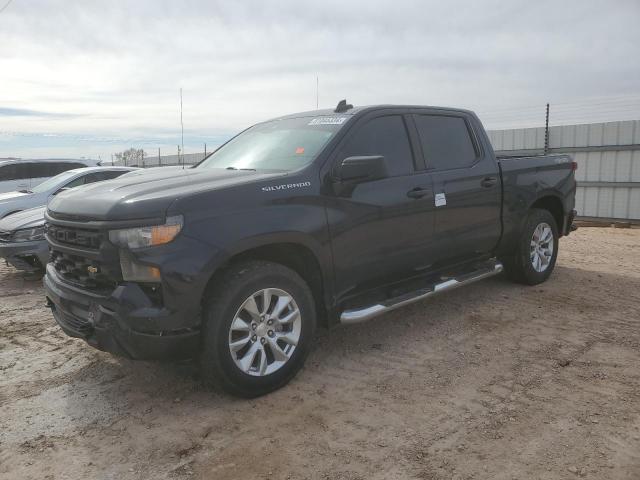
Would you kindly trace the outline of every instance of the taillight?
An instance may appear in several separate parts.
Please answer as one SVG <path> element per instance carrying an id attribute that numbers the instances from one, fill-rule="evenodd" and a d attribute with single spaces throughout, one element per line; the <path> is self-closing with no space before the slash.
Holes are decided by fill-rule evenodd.
<path id="1" fill-rule="evenodd" d="M 573 161 L 571 162 L 572 166 L 572 170 L 575 171 L 577 170 L 578 166 L 577 162 L 575 161 Z"/>

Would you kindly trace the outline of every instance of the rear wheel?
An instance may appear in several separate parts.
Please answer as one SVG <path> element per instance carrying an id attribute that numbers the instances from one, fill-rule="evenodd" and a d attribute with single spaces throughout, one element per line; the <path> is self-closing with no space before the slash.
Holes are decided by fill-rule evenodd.
<path id="1" fill-rule="evenodd" d="M 258 261 L 238 265 L 226 272 L 214 288 L 204 310 L 201 362 L 201 370 L 206 383 L 218 386 L 235 395 L 249 397 L 262 395 L 281 387 L 291 380 L 302 366 L 312 344 L 316 323 L 314 301 L 309 287 L 297 273 L 279 264 Z"/>
<path id="2" fill-rule="evenodd" d="M 554 217 L 549 211 L 540 209 L 531 209 L 520 236 L 515 254 L 511 257 L 502 259 L 508 276 L 515 281 L 530 285 L 542 283 L 550 276 L 555 266 L 558 250 L 558 232 Z"/>

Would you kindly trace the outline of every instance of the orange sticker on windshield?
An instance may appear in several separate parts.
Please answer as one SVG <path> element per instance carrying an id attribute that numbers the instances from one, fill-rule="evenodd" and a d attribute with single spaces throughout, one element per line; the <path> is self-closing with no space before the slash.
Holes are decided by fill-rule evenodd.
<path id="1" fill-rule="evenodd" d="M 296 147 L 295 153 L 298 154 L 303 154 L 305 150 L 304 147 L 298 147 L 297 149 Z"/>

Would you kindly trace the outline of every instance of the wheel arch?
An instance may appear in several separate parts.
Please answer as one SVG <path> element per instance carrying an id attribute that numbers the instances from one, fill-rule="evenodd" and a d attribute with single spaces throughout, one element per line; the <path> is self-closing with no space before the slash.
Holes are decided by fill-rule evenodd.
<path id="1" fill-rule="evenodd" d="M 329 273 L 324 270 L 318 253 L 312 246 L 293 239 L 270 241 L 246 245 L 242 248 L 237 248 L 229 254 L 213 273 L 208 281 L 203 299 L 207 297 L 207 292 L 216 285 L 219 278 L 229 269 L 240 263 L 255 260 L 267 261 L 283 265 L 294 271 L 303 278 L 311 290 L 315 301 L 319 325 L 327 327 L 331 324 L 330 315 L 333 310 L 328 304 L 326 295 L 329 290 Z"/>
<path id="2" fill-rule="evenodd" d="M 563 232 L 563 227 L 565 214 L 562 199 L 558 196 L 551 193 L 547 193 L 537 198 L 530 206 L 528 210 L 535 209 L 541 209 L 549 211 L 554 218 L 559 236 L 562 236 Z"/>

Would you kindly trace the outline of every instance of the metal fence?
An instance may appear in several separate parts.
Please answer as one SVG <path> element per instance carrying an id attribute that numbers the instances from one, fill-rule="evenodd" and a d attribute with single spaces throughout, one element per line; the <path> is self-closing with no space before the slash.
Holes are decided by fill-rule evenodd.
<path id="1" fill-rule="evenodd" d="M 640 220 L 640 120 L 559 126 L 549 127 L 549 153 L 570 153 L 578 164 L 576 175 L 578 186 L 576 197 L 576 208 L 580 217 L 589 218 L 627 220 Z M 509 130 L 496 130 L 488 132 L 492 144 L 497 154 L 516 155 L 529 155 L 544 153 L 545 128 L 541 127 Z"/>
<path id="2" fill-rule="evenodd" d="M 145 155 L 143 162 L 128 162 L 125 166 L 148 168 L 170 166 L 193 165 L 201 161 L 205 156 L 205 152 L 201 152 L 197 153 L 192 153 L 181 155 L 174 155 L 152 156 Z M 124 165 L 123 162 L 114 161 L 114 165 Z"/>

